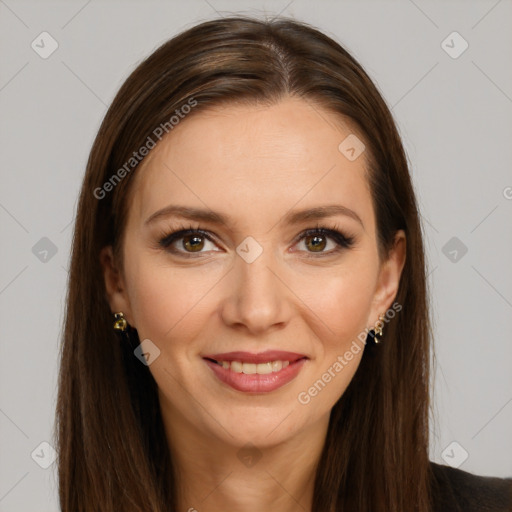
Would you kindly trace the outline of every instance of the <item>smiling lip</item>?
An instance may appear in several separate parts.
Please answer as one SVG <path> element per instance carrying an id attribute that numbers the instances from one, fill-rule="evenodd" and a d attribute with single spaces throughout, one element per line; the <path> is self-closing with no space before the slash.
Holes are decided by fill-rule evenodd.
<path id="1" fill-rule="evenodd" d="M 280 351 L 275 351 L 271 350 L 257 354 L 253 354 L 246 352 L 232 352 L 202 357 L 218 379 L 236 390 L 244 392 L 260 393 L 271 392 L 285 385 L 296 377 L 304 365 L 308 358 L 302 354 Z M 218 361 L 230 362 L 235 361 L 243 363 L 250 363 L 254 364 L 271 362 L 272 361 L 287 361 L 290 363 L 278 371 L 266 374 L 260 374 L 256 373 L 252 374 L 239 373 L 223 367 Z"/>
<path id="2" fill-rule="evenodd" d="M 239 361 L 243 363 L 255 363 L 255 364 L 278 360 L 285 361 L 294 362 L 302 358 L 306 358 L 305 354 L 294 353 L 285 351 L 270 350 L 256 354 L 240 351 L 207 355 L 203 356 L 204 359 L 211 359 L 218 362 L 221 361 Z"/>

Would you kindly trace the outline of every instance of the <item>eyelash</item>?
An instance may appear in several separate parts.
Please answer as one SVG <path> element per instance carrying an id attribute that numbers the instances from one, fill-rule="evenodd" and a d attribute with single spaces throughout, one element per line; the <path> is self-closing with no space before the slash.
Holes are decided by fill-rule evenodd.
<path id="1" fill-rule="evenodd" d="M 336 243 L 337 247 L 331 251 L 315 253 L 311 251 L 299 251 L 302 252 L 309 252 L 310 256 L 314 258 L 327 256 L 339 253 L 343 250 L 352 247 L 355 241 L 353 236 L 346 235 L 340 231 L 337 225 L 329 227 L 317 225 L 317 227 L 305 230 L 294 241 L 294 246 L 308 236 L 322 236 L 330 238 Z M 202 252 L 193 253 L 184 251 L 180 251 L 169 247 L 176 241 L 188 235 L 198 234 L 215 244 L 214 238 L 210 236 L 208 232 L 199 228 L 195 229 L 190 225 L 188 226 L 181 226 L 170 233 L 163 233 L 158 243 L 159 247 L 185 258 L 194 258 L 204 253 Z"/>

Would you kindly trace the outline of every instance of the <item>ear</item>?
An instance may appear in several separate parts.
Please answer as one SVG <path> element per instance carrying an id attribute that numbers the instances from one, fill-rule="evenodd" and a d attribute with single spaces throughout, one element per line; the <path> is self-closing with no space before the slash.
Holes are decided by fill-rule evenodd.
<path id="1" fill-rule="evenodd" d="M 112 313 L 123 312 L 124 316 L 129 324 L 134 327 L 132 314 L 129 299 L 127 294 L 123 276 L 116 263 L 113 253 L 112 246 L 105 246 L 100 252 L 100 262 L 103 269 L 103 273 L 104 277 L 106 294 Z"/>
<path id="2" fill-rule="evenodd" d="M 403 230 L 399 230 L 395 235 L 394 244 L 390 252 L 387 260 L 382 263 L 380 268 L 377 286 L 373 299 L 369 326 L 372 327 L 377 323 L 380 315 L 385 313 L 391 306 L 395 298 L 398 291 L 400 280 L 406 257 L 406 238 Z"/>

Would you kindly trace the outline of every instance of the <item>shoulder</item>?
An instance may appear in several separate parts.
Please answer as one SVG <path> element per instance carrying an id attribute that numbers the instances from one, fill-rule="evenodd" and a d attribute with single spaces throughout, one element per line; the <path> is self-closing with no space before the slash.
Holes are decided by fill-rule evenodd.
<path id="1" fill-rule="evenodd" d="M 475 475 L 465 471 L 431 462 L 431 468 L 433 503 L 433 512 L 457 512 L 512 512 L 512 478 L 501 478 Z"/>

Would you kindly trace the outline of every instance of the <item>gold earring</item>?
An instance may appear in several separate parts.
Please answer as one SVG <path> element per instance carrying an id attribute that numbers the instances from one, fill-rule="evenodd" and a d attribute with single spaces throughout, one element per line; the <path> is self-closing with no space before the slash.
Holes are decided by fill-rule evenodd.
<path id="1" fill-rule="evenodd" d="M 115 321 L 113 327 L 115 328 L 113 329 L 121 332 L 125 332 L 127 328 L 127 324 L 128 325 L 123 313 L 122 312 L 114 313 Z"/>
<path id="2" fill-rule="evenodd" d="M 374 337 L 374 341 L 377 345 L 381 342 L 381 338 L 383 333 L 383 326 L 381 325 L 376 325 L 374 329 L 374 333 L 375 333 Z M 377 324 L 380 322 L 382 324 L 385 318 L 385 316 L 384 315 L 380 315 Z"/>

